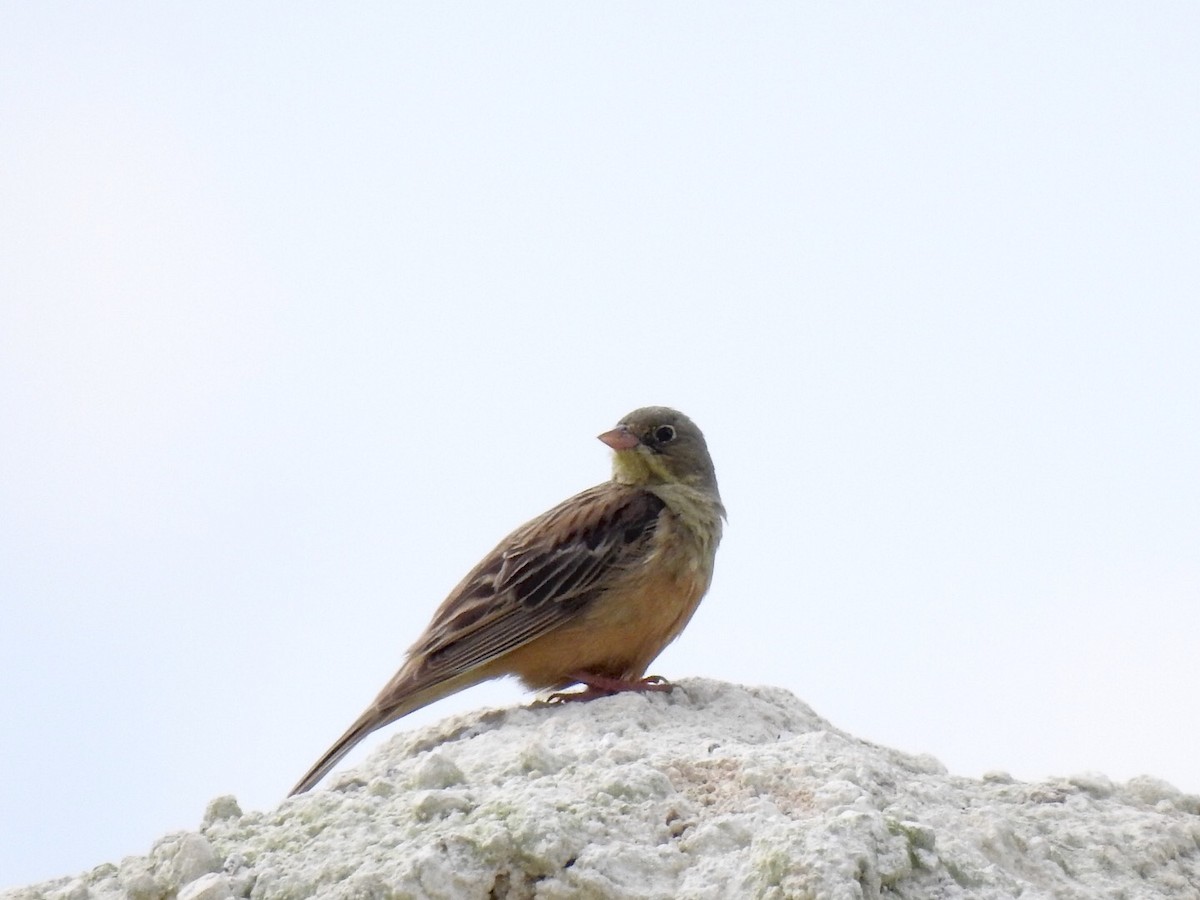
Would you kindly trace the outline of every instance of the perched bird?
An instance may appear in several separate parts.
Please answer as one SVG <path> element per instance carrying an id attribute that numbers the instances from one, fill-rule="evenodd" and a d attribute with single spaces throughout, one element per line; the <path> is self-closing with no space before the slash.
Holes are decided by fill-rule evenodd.
<path id="1" fill-rule="evenodd" d="M 576 683 L 586 686 L 583 691 L 553 696 L 559 701 L 584 700 L 625 691 L 670 690 L 661 678 L 643 676 L 650 663 L 685 627 L 709 586 L 725 513 L 718 491 L 714 468 L 702 433 L 686 415 L 662 406 L 635 410 L 598 438 L 613 450 L 613 478 L 568 499 L 507 535 L 450 593 L 393 678 L 357 720 L 295 785 L 292 795 L 312 789 L 362 738 L 388 723 L 469 686 L 500 676 L 515 675 L 529 688 L 561 690 Z"/>

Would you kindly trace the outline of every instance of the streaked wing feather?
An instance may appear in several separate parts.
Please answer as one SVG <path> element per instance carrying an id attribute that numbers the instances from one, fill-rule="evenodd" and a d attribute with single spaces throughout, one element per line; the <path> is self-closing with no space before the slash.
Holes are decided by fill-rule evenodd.
<path id="1" fill-rule="evenodd" d="M 601 595 L 613 577 L 636 566 L 645 559 L 664 501 L 643 490 L 607 483 L 580 493 L 514 532 L 472 571 L 446 600 L 412 654 L 424 656 L 423 676 L 445 678 L 465 673 L 539 637 L 572 618 Z"/>

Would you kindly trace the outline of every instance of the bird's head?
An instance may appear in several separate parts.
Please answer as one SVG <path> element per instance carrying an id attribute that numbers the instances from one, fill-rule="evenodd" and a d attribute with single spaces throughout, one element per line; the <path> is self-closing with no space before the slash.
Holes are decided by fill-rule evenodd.
<path id="1" fill-rule="evenodd" d="M 702 432 L 686 415 L 668 407 L 644 407 L 624 416 L 615 428 L 600 435 L 599 439 L 614 450 L 613 479 L 620 483 L 638 486 L 658 484 L 683 484 L 716 493 L 715 471 Z"/>

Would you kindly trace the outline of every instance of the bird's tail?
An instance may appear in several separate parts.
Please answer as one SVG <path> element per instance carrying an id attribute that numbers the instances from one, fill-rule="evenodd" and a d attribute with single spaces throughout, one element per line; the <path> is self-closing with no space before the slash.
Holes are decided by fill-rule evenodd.
<path id="1" fill-rule="evenodd" d="M 308 791 L 336 766 L 360 741 L 379 728 L 481 680 L 468 673 L 458 677 L 431 683 L 415 683 L 403 681 L 389 685 L 372 704 L 317 761 L 290 791 L 289 796 Z"/>

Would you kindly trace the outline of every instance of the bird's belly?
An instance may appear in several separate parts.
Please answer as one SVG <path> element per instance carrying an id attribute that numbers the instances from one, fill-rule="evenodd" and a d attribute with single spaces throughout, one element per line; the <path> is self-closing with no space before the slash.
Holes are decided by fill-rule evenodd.
<path id="1" fill-rule="evenodd" d="M 629 584 L 612 588 L 578 618 L 513 651 L 505 661 L 505 668 L 531 687 L 537 689 L 564 687 L 574 682 L 573 673 L 583 672 L 630 680 L 642 677 L 650 663 L 680 632 L 692 616 L 709 583 L 705 574 L 689 567 L 631 579 Z"/>

